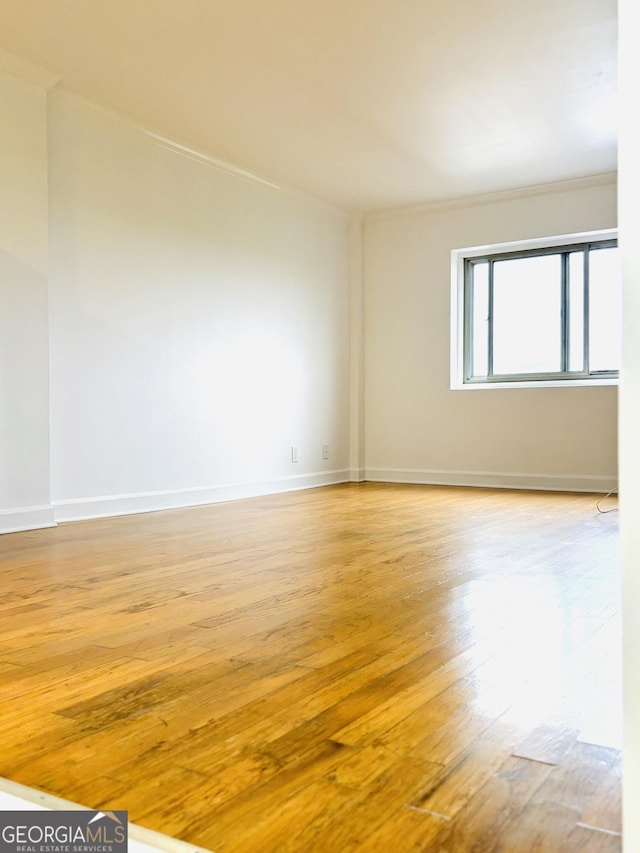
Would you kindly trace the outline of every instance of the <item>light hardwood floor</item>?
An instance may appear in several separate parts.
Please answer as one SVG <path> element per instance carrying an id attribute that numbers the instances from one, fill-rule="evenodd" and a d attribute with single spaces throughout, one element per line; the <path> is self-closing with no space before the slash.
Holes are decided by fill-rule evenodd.
<path id="1" fill-rule="evenodd" d="M 192 509 L 92 521 L 0 537 L 0 775 L 92 807 L 129 809 L 129 820 L 221 853 L 408 851 L 620 851 L 620 714 L 617 513 L 598 514 L 595 496 L 374 484 L 353 484 Z"/>

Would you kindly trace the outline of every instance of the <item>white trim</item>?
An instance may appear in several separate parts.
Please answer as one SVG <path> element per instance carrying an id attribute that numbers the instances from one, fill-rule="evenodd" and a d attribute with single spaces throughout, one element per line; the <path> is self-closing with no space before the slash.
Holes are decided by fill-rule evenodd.
<path id="1" fill-rule="evenodd" d="M 500 382 L 473 382 L 456 384 L 452 378 L 450 389 L 456 391 L 500 389 L 537 388 L 560 388 L 606 386 L 619 386 L 619 377 L 610 377 L 608 378 L 578 379 L 551 380 Z"/>
<path id="2" fill-rule="evenodd" d="M 282 187 L 253 173 L 183 144 L 142 127 L 139 128 L 150 141 L 158 146 L 193 160 L 200 162 L 245 181 L 257 183 L 278 191 L 282 191 Z"/>
<path id="3" fill-rule="evenodd" d="M 0 510 L 0 534 L 32 530 L 44 528 L 55 527 L 56 523 L 53 506 L 49 505 L 38 505 L 29 507 L 18 507 L 4 510 Z"/>
<path id="4" fill-rule="evenodd" d="M 367 468 L 366 473 L 366 481 L 413 484 L 534 490 L 600 493 L 607 493 L 617 488 L 617 477 L 613 475 L 606 476 L 598 475 L 563 475 L 469 471 L 430 470 L 378 468 Z"/>
<path id="5" fill-rule="evenodd" d="M 281 186 L 261 176 L 170 138 L 152 130 L 114 109 L 103 106 L 61 86 L 57 91 L 58 95 L 69 100 L 101 114 L 125 126 L 129 129 L 143 136 L 151 143 L 180 155 L 199 162 L 242 180 L 262 185 L 277 191 L 283 191 Z"/>
<path id="6" fill-rule="evenodd" d="M 56 522 L 65 522 L 158 511 L 210 504 L 338 484 L 350 481 L 350 471 L 345 469 L 289 476 L 268 481 L 255 483 L 221 484 L 214 486 L 95 497 L 53 501 Z"/>
<path id="7" fill-rule="evenodd" d="M 351 469 L 349 473 L 349 481 L 357 483 L 366 481 L 366 473 L 365 469 L 362 468 L 358 469 Z"/>
<path id="8" fill-rule="evenodd" d="M 279 193 L 305 200 L 314 204 L 343 219 L 348 221 L 352 214 L 349 210 L 304 190 L 284 184 L 277 183 L 267 178 L 236 165 L 215 157 L 210 154 L 163 135 L 137 122 L 126 115 L 115 110 L 96 103 L 59 85 L 56 90 L 56 94 L 97 112 L 125 126 L 131 131 L 142 136 L 152 144 L 215 169 L 227 175 L 243 181 L 262 186 Z"/>
<path id="9" fill-rule="evenodd" d="M 589 176 L 536 185 L 460 197 L 395 208 L 371 210 L 364 213 L 365 222 L 382 220 L 399 217 L 416 216 L 515 200 L 541 195 L 567 192 L 617 184 L 617 172 L 608 172 Z"/>
<path id="10" fill-rule="evenodd" d="M 51 89 L 60 80 L 59 76 L 48 70 L 12 54 L 0 49 L 0 72 L 7 74 L 28 83 L 36 85 L 47 90 Z"/>
<path id="11" fill-rule="evenodd" d="M 67 811 L 88 810 L 84 806 L 26 786 L 8 779 L 0 777 L 0 811 L 32 811 L 36 810 Z M 157 850 L 166 853 L 209 853 L 205 849 L 129 822 L 128 829 L 129 853 L 152 853 Z"/>
<path id="12" fill-rule="evenodd" d="M 463 259 L 481 256 L 488 254 L 496 254 L 513 251 L 524 251 L 607 240 L 618 239 L 618 228 L 610 228 L 591 231 L 533 238 L 457 249 L 452 251 L 452 257 L 457 256 Z"/>

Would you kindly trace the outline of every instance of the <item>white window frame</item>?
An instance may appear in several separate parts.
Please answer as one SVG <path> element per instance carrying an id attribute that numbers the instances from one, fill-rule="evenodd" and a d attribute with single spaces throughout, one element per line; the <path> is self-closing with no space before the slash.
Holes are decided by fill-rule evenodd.
<path id="1" fill-rule="evenodd" d="M 456 249 L 451 252 L 451 314 L 450 389 L 455 390 L 482 390 L 512 388 L 535 388 L 618 385 L 618 376 L 583 378 L 570 378 L 506 381 L 484 381 L 465 382 L 464 348 L 465 342 L 465 264 L 468 259 L 486 255 L 542 249 L 616 239 L 618 235 L 617 229 L 606 230 L 560 235 L 549 237 Z"/>

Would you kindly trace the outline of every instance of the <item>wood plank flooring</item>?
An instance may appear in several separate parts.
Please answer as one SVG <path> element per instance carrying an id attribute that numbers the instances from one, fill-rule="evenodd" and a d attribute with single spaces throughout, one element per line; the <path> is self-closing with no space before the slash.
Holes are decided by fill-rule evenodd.
<path id="1" fill-rule="evenodd" d="M 620 851 L 620 666 L 617 513 L 598 514 L 595 496 L 375 484 L 351 484 L 199 508 L 91 521 L 0 537 L 0 775 L 91 807 L 128 809 L 131 821 L 219 852 L 447 851 Z"/>

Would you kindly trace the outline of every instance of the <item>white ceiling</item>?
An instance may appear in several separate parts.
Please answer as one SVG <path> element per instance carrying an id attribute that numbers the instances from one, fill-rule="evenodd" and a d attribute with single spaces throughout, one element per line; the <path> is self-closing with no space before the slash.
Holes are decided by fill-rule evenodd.
<path id="1" fill-rule="evenodd" d="M 61 87 L 127 116 L 151 130 L 257 174 L 355 210 L 407 205 L 607 172 L 617 168 L 614 102 L 617 22 L 615 0 L 295 0 L 0 0 L 0 48 L 59 74 Z"/>

